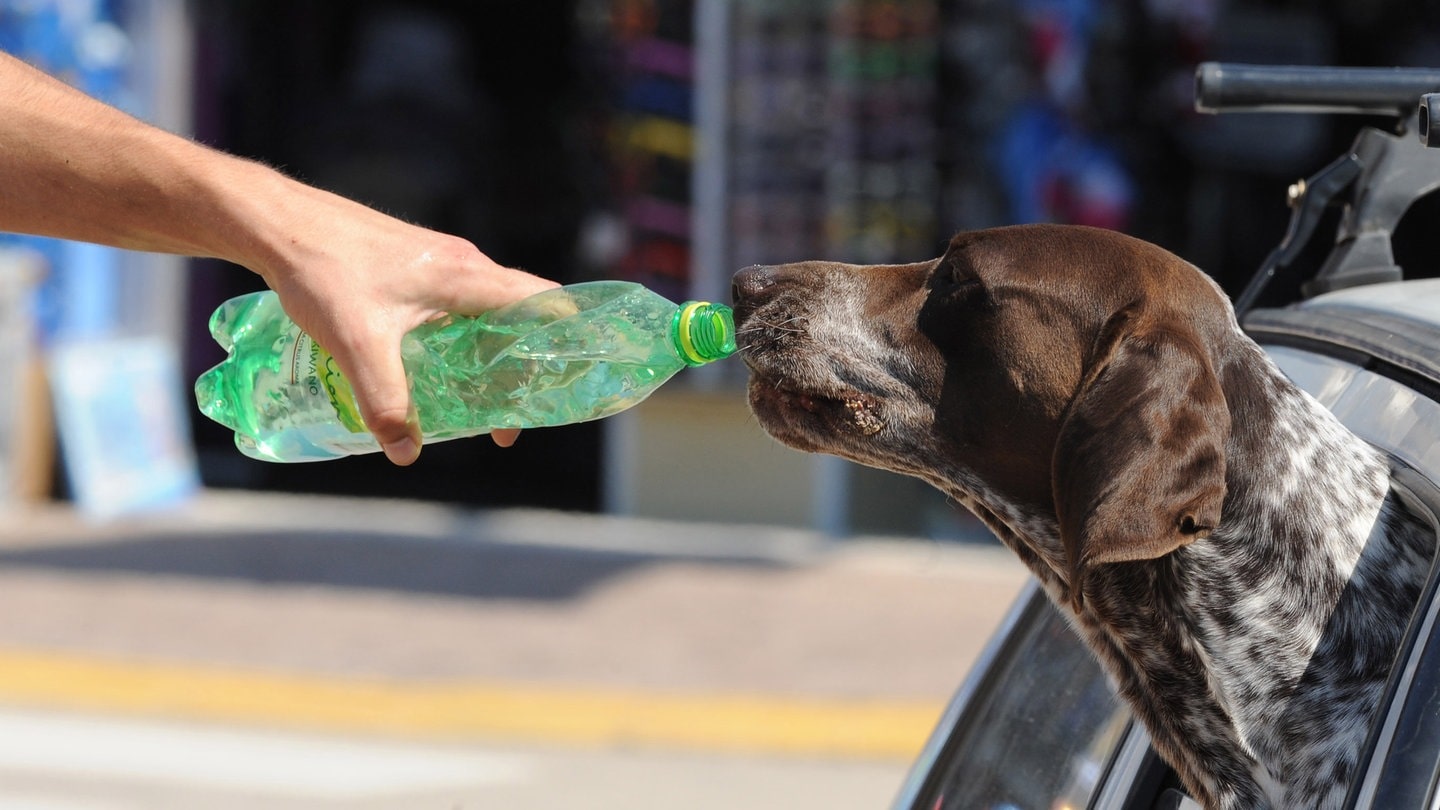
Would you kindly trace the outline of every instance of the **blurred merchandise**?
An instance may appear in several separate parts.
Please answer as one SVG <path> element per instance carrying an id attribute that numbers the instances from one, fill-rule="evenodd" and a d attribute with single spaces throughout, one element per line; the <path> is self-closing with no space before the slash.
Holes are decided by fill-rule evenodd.
<path id="1" fill-rule="evenodd" d="M 630 247 L 616 270 L 625 277 L 691 290 L 720 288 L 736 268 L 822 257 L 865 263 L 908 262 L 934 257 L 955 230 L 1019 221 L 1064 221 L 1124 229 L 1132 225 L 1139 192 L 1122 127 L 1140 102 L 1109 97 L 1110 88 L 1135 65 L 1115 55 L 1119 41 L 1151 26 L 1147 11 L 1110 0 L 840 0 L 822 3 L 769 0 L 610 0 L 609 5 L 615 79 L 614 173 Z M 1214 9 L 1181 14 L 1162 6 L 1188 36 L 1203 37 Z M 713 226 L 722 236 L 709 245 L 695 237 Z"/>
<path id="2" fill-rule="evenodd" d="M 484 435 L 492 430 L 549 427 L 601 419 L 636 405 L 682 369 L 723 359 L 736 351 L 733 317 L 728 306 L 694 301 L 678 305 L 632 282 L 599 281 L 557 287 L 476 317 L 449 316 L 423 325 L 408 333 L 401 347 L 415 411 L 427 443 Z M 195 386 L 196 401 L 203 414 L 235 431 L 235 445 L 249 458 L 280 463 L 326 460 L 381 450 L 363 422 L 350 384 L 331 355 L 287 317 L 275 293 L 265 291 L 231 299 L 214 312 L 209 331 L 228 353 L 227 359 L 201 376 Z"/>
<path id="3" fill-rule="evenodd" d="M 728 141 L 728 197 L 725 215 L 732 235 L 726 267 L 814 258 L 842 258 L 857 262 L 909 261 L 933 255 L 938 240 L 935 106 L 938 99 L 938 7 L 934 0 L 850 0 L 820 4 L 743 0 L 734 4 L 729 48 L 732 79 Z"/>
<path id="4" fill-rule="evenodd" d="M 1129 222 L 1133 196 L 1132 183 L 1117 151 L 1077 128 L 1054 107 L 1043 103 L 1020 107 L 997 135 L 995 166 L 1000 169 L 1003 185 L 1010 203 L 1010 218 L 1017 222 L 1065 222 L 1124 231 Z"/>
<path id="5" fill-rule="evenodd" d="M 614 74 L 610 116 L 610 137 L 613 153 L 613 196 L 627 235 L 613 273 L 642 284 L 674 300 L 691 296 L 693 175 L 696 171 L 694 5 L 690 0 L 613 0 L 606 28 L 591 33 L 610 43 L 610 59 Z"/>

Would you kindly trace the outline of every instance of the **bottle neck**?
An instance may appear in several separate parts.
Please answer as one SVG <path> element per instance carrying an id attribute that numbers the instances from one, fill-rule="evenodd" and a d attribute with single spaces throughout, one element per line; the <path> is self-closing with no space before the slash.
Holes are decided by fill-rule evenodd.
<path id="1" fill-rule="evenodd" d="M 678 354 L 687 365 L 698 366 L 728 357 L 736 351 L 735 330 L 731 308 L 722 304 L 692 301 L 682 304 L 672 320 L 671 336 Z"/>

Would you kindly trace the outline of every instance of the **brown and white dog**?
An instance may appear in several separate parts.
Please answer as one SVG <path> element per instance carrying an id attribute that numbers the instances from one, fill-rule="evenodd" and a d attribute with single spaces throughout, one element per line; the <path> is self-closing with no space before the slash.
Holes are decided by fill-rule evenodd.
<path id="1" fill-rule="evenodd" d="M 1238 326 L 1228 299 L 1201 271 L 1161 248 L 1111 231 L 1035 224 L 961 233 L 938 260 L 898 266 L 859 266 L 817 261 L 742 270 L 734 278 L 735 308 L 752 409 L 766 430 L 786 445 L 921 477 L 972 510 L 1022 559 L 1089 644 L 1194 798 L 1209 808 L 1333 808 L 1342 803 L 1433 550 L 1433 536 L 1390 493 L 1388 461 L 1287 380 Z"/>

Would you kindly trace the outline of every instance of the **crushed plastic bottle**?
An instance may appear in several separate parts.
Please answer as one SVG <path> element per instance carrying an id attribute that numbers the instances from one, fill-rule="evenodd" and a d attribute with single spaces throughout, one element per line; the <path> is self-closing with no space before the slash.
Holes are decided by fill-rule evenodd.
<path id="1" fill-rule="evenodd" d="M 403 340 L 402 355 L 424 440 L 434 442 L 484 434 L 498 428 L 530 428 L 582 422 L 612 415 L 639 403 L 681 369 L 720 360 L 736 351 L 731 308 L 699 301 L 678 305 L 636 283 L 600 280 L 552 289 L 477 317 L 448 316 L 413 329 Z M 233 298 L 220 306 L 210 320 L 210 332 L 229 356 L 198 379 L 195 389 L 198 408 L 208 417 L 235 431 L 236 446 L 248 457 L 277 462 L 317 461 L 380 450 L 362 421 L 350 386 L 330 354 L 286 316 L 275 293 L 266 291 Z"/>

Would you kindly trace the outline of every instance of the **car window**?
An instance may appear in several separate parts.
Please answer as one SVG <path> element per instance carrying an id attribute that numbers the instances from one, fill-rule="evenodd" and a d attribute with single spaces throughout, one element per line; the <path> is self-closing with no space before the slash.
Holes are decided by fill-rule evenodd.
<path id="1" fill-rule="evenodd" d="M 1108 762 L 1121 741 L 1130 718 L 1093 657 L 1054 608 L 1039 594 L 1035 596 L 1044 606 L 1033 613 L 1035 620 L 1020 628 L 971 703 L 973 713 L 948 748 L 944 771 L 926 808 L 940 810 L 1064 810 L 1086 807 Z"/>

